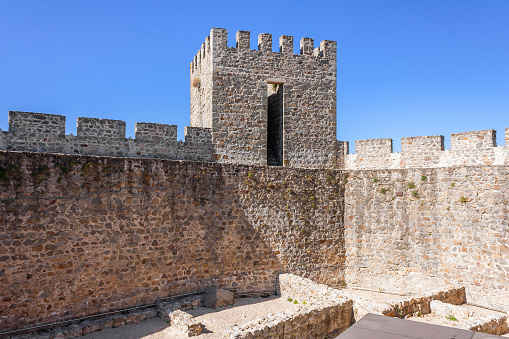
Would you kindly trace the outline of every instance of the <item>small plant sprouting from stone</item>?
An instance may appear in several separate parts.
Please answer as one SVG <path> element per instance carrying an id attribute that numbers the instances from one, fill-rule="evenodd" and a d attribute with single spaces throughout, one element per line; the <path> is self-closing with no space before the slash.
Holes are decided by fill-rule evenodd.
<path id="1" fill-rule="evenodd" d="M 278 85 L 278 84 L 273 83 L 272 86 L 273 90 L 276 91 L 277 91 Z"/>
<path id="2" fill-rule="evenodd" d="M 419 197 L 419 195 L 418 191 L 413 191 L 412 193 L 412 197 L 417 198 Z"/>
<path id="3" fill-rule="evenodd" d="M 347 285 L 346 281 L 342 281 L 341 284 L 341 286 L 346 287 Z"/>
<path id="4" fill-rule="evenodd" d="M 293 301 L 294 304 L 298 304 L 298 301 L 296 300 Z"/>
<path id="5" fill-rule="evenodd" d="M 252 177 L 252 173 L 250 171 L 247 175 L 248 178 L 251 178 Z"/>
<path id="6" fill-rule="evenodd" d="M 455 182 L 451 182 L 451 187 L 455 187 Z"/>
<path id="7" fill-rule="evenodd" d="M 199 89 L 201 85 L 201 81 L 199 77 L 195 77 L 192 82 L 192 86 L 195 88 Z"/>
<path id="8" fill-rule="evenodd" d="M 407 185 L 407 186 L 409 189 L 417 187 L 416 186 L 414 182 L 409 182 Z"/>
<path id="9" fill-rule="evenodd" d="M 465 203 L 469 201 L 470 200 L 466 197 L 462 196 L 460 198 L 460 202 L 463 203 Z"/>
<path id="10" fill-rule="evenodd" d="M 375 177 L 373 181 L 375 182 L 377 182 L 380 181 L 376 178 Z"/>
<path id="11" fill-rule="evenodd" d="M 344 178 L 343 179 L 343 183 L 346 184 L 348 183 L 348 178 L 346 177 Z"/>
<path id="12" fill-rule="evenodd" d="M 453 321 L 457 321 L 459 320 L 452 315 L 448 315 L 450 316 L 446 316 L 447 319 Z"/>
<path id="13" fill-rule="evenodd" d="M 427 181 L 428 180 L 427 176 L 422 175 L 421 177 L 421 181 Z"/>
<path id="14" fill-rule="evenodd" d="M 290 302 L 294 301 L 293 300 L 293 299 L 289 297 L 287 300 Z"/>
<path id="15" fill-rule="evenodd" d="M 305 305 L 307 304 L 306 301 L 303 301 L 302 304 Z"/>
<path id="16" fill-rule="evenodd" d="M 385 194 L 389 189 L 383 187 L 380 189 L 380 193 Z"/>

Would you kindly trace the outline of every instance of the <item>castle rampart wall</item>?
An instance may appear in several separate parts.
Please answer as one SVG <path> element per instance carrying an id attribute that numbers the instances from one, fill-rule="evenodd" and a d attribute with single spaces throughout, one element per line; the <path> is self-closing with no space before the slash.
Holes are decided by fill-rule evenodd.
<path id="1" fill-rule="evenodd" d="M 25 151 L 55 153 L 110 156 L 145 158 L 157 158 L 181 160 L 206 161 L 212 161 L 213 150 L 210 129 L 199 127 L 185 127 L 185 138 L 184 142 L 177 140 L 177 126 L 171 125 L 148 123 L 135 123 L 135 139 L 125 138 L 126 126 L 125 121 L 81 117 L 77 119 L 77 136 L 65 135 L 65 117 L 58 115 L 10 111 L 9 116 L 9 132 L 1 132 L 0 143 L 0 150 Z"/>
<path id="2" fill-rule="evenodd" d="M 466 285 L 467 301 L 503 310 L 509 311 L 509 216 L 509 166 L 488 164 L 482 162 L 474 165 L 459 165 L 430 168 L 359 170 L 349 171 L 345 194 L 345 230 L 347 270 L 346 275 L 348 285 L 403 293 L 427 289 L 449 283 Z M 470 140 L 487 140 L 491 144 L 491 131 L 478 134 L 462 134 L 461 148 L 471 146 Z M 440 147 L 440 138 L 433 136 L 435 146 Z"/>
<path id="3" fill-rule="evenodd" d="M 509 165 L 509 146 L 496 146 L 496 130 L 491 130 L 476 131 L 451 134 L 451 150 L 444 150 L 444 136 L 429 136 L 401 138 L 401 153 L 392 153 L 392 139 L 359 140 L 355 142 L 355 154 L 347 154 L 341 167 L 350 170 L 375 169 L 435 168 L 462 165 L 472 166 L 477 165 Z M 508 140 L 508 129 L 506 129 L 506 144 Z"/>
<path id="4" fill-rule="evenodd" d="M 0 151 L 0 310 L 0 329 L 4 330 L 45 323 L 155 302 L 157 298 L 204 290 L 207 286 L 234 289 L 238 292 L 275 292 L 278 273 L 291 272 L 319 282 L 337 284 L 344 280 L 343 271 L 344 260 L 342 178 L 338 171 L 219 164 L 199 162 Z M 189 139 L 198 140 L 202 135 L 199 128 L 190 128 L 188 134 Z"/>

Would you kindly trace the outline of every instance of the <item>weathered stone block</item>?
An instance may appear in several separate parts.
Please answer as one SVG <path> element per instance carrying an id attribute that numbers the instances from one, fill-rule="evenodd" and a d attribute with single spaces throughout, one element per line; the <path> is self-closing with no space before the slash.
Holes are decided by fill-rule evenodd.
<path id="1" fill-rule="evenodd" d="M 223 289 L 214 289 L 214 288 L 207 291 L 205 295 L 204 304 L 205 307 L 216 308 L 229 306 L 234 304 L 234 293 L 230 291 Z"/>

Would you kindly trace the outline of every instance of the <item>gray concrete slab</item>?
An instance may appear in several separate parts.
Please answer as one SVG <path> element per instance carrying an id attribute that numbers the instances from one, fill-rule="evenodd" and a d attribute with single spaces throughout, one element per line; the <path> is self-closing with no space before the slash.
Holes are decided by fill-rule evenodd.
<path id="1" fill-rule="evenodd" d="M 397 339 L 401 338 L 426 339 L 465 339 L 502 338 L 502 337 L 461 329 L 437 325 L 409 321 L 402 319 L 373 314 L 368 314 L 337 337 L 335 339 L 368 339 L 373 338 L 380 339 L 393 338 Z"/>

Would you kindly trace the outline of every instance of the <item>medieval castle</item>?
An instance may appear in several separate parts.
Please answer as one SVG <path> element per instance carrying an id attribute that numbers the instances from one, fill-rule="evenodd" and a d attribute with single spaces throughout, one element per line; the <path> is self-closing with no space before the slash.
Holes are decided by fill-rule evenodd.
<path id="1" fill-rule="evenodd" d="M 355 142 L 355 154 L 349 154 L 349 143 L 336 140 L 337 67 L 336 42 L 324 40 L 315 49 L 313 38 L 300 39 L 300 54 L 294 54 L 293 36 L 280 36 L 278 52 L 273 52 L 271 34 L 258 35 L 258 50 L 250 50 L 250 32 L 238 31 L 235 47 L 227 47 L 227 30 L 214 27 L 190 64 L 191 126 L 185 128 L 185 141 L 177 141 L 177 126 L 151 123 L 136 123 L 134 139 L 125 137 L 125 121 L 78 117 L 76 136 L 65 134 L 65 116 L 9 111 L 9 131 L 0 132 L 0 336 L 40 325 L 66 321 L 153 303 L 162 298 L 202 291 L 210 286 L 232 289 L 237 293 L 277 293 L 279 274 L 291 273 L 331 287 L 344 285 L 375 289 L 422 292 L 434 286 L 463 285 L 469 302 L 509 312 L 509 128 L 505 130 L 505 146 L 496 146 L 495 130 L 451 134 L 451 150 L 444 150 L 444 136 L 403 137 L 400 153 L 392 153 L 392 139 L 361 140 Z"/>

